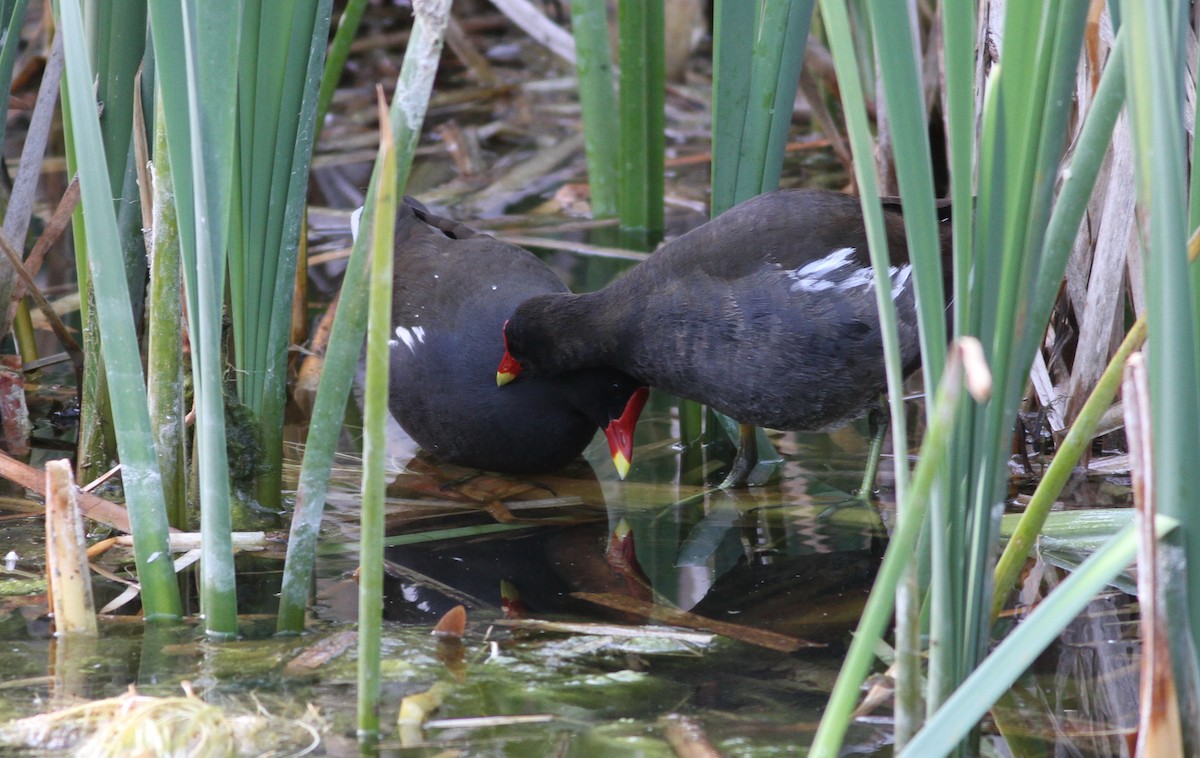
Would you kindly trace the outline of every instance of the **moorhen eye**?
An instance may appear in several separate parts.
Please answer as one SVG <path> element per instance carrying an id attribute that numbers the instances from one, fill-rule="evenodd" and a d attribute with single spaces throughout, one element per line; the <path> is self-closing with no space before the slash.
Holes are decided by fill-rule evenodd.
<path id="1" fill-rule="evenodd" d="M 632 437 L 645 392 L 638 382 L 611 368 L 586 369 L 549 376 L 531 375 L 503 390 L 496 385 L 496 365 L 506 350 L 501 338 L 503 323 L 518 305 L 533 295 L 568 292 L 566 286 L 532 253 L 431 213 L 412 198 L 407 198 L 397 211 L 394 270 L 389 408 L 398 422 L 419 445 L 439 459 L 460 465 L 510 473 L 541 473 L 564 466 L 576 458 L 600 428 L 605 431 L 619 472 L 624 474 L 632 455 Z"/>
<path id="2" fill-rule="evenodd" d="M 557 292 L 533 296 L 514 311 L 504 331 L 520 333 L 525 366 L 535 366 L 540 375 L 601 366 L 621 371 L 646 384 L 706 404 L 742 423 L 742 446 L 725 486 L 743 486 L 756 461 L 751 427 L 816 431 L 831 429 L 862 415 L 886 387 L 881 337 L 865 228 L 859 198 L 823 190 L 782 190 L 755 197 L 665 245 L 620 279 L 597 292 L 579 295 Z M 891 294 L 898 310 L 900 350 L 907 372 L 918 367 L 919 348 L 912 279 L 902 218 L 892 205 L 884 212 L 891 265 Z M 942 241 L 948 251 L 948 227 Z"/>

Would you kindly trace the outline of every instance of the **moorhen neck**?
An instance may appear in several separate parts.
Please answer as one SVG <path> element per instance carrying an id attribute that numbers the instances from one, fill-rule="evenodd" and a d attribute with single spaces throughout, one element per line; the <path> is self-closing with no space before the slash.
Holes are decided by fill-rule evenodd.
<path id="1" fill-rule="evenodd" d="M 648 390 L 626 374 L 611 368 L 571 370 L 544 377 L 531 376 L 501 391 L 494 380 L 496 365 L 504 353 L 501 332 L 503 322 L 520 303 L 533 296 L 569 291 L 556 275 L 530 252 L 432 214 L 409 197 L 397 210 L 396 222 L 389 410 L 414 441 L 436 458 L 459 465 L 510 473 L 538 473 L 560 468 L 575 459 L 594 437 L 597 427 L 604 430 L 619 474 L 623 477 L 631 459 L 633 430 Z"/>
<path id="2" fill-rule="evenodd" d="M 624 276 L 598 292 L 579 295 L 555 293 L 532 297 L 515 310 L 504 328 L 506 352 L 497 381 L 507 381 L 524 369 L 540 377 L 583 368 L 611 367 L 677 396 L 702 402 L 746 425 L 813 431 L 831 429 L 862 415 L 886 387 L 881 335 L 865 229 L 859 198 L 822 190 L 780 190 L 751 199 L 665 245 Z M 891 268 L 891 295 L 897 306 L 901 357 L 908 371 L 919 365 L 919 347 L 912 278 L 901 215 L 891 206 L 885 214 Z M 755 462 L 740 453 L 726 485 L 743 485 Z"/>

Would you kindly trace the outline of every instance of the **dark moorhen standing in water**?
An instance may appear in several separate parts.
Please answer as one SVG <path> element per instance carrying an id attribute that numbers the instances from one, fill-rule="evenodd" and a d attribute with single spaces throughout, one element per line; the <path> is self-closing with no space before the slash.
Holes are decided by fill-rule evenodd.
<path id="1" fill-rule="evenodd" d="M 540 377 L 587 367 L 611 367 L 677 396 L 702 402 L 742 423 L 743 434 L 738 456 L 724 486 L 743 486 L 756 461 L 752 426 L 813 431 L 831 429 L 862 415 L 886 387 L 881 336 L 865 229 L 859 198 L 822 190 L 781 190 L 755 197 L 663 246 L 622 278 L 594 294 L 542 294 L 521 304 L 507 321 L 504 331 L 507 351 L 496 376 L 498 384 L 509 381 L 524 369 Z M 916 367 L 920 356 L 911 270 L 901 215 L 891 206 L 885 214 L 891 269 L 891 294 L 897 306 L 901 357 L 908 371 Z"/>
<path id="2" fill-rule="evenodd" d="M 465 466 L 510 473 L 541 473 L 561 467 L 575 459 L 594 437 L 597 428 L 604 429 L 619 474 L 623 477 L 631 460 L 633 431 L 647 394 L 646 388 L 627 375 L 611 368 L 592 368 L 530 378 L 502 391 L 495 383 L 495 367 L 505 351 L 500 337 L 503 322 L 519 304 L 532 296 L 569 291 L 556 275 L 530 252 L 435 215 L 407 197 L 397 212 L 396 223 L 389 410 L 416 443 L 441 460 Z"/>

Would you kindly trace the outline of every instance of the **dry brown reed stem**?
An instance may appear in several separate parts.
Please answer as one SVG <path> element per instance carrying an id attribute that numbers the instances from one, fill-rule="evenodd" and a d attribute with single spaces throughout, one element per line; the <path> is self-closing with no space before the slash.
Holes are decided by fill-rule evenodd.
<path id="1" fill-rule="evenodd" d="M 1151 418 L 1150 403 L 1144 355 L 1140 352 L 1132 354 L 1126 362 L 1123 389 L 1126 426 L 1138 531 L 1137 582 L 1142 640 L 1141 671 L 1141 703 L 1136 756 L 1184 755 L 1178 697 L 1172 668 L 1170 647 L 1158 559 L 1158 543 L 1155 532 L 1154 462 L 1150 428 Z"/>
<path id="2" fill-rule="evenodd" d="M 46 571 L 56 633 L 60 635 L 83 635 L 95 637 L 98 633 L 90 576 L 88 568 L 83 524 L 79 509 L 70 463 L 66 460 L 47 461 L 45 473 L 46 501 Z"/>

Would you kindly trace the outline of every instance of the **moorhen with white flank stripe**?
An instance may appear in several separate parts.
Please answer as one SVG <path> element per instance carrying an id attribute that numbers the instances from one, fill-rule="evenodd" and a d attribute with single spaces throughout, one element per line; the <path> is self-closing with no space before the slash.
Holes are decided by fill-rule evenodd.
<path id="1" fill-rule="evenodd" d="M 743 486 L 756 461 L 751 425 L 778 429 L 817 431 L 831 429 L 862 415 L 886 387 L 881 334 L 864 223 L 859 198 L 822 190 L 782 190 L 755 197 L 665 245 L 622 278 L 594 294 L 541 294 L 522 303 L 507 321 L 504 331 L 507 350 L 496 377 L 502 384 L 526 369 L 531 376 L 549 377 L 572 369 L 609 367 L 678 396 L 704 403 L 743 424 L 742 444 L 725 486 Z M 891 264 L 891 294 L 898 311 L 900 353 L 907 371 L 919 364 L 919 346 L 912 278 L 901 215 L 889 206 L 885 219 Z"/>
<path id="2" fill-rule="evenodd" d="M 398 209 L 396 222 L 389 407 L 396 420 L 418 444 L 438 459 L 465 466 L 510 473 L 540 473 L 559 468 L 574 460 L 593 438 L 598 427 L 605 432 L 618 473 L 623 477 L 631 460 L 633 431 L 647 394 L 646 388 L 629 376 L 611 368 L 593 368 L 530 378 L 502 391 L 495 383 L 495 367 L 504 353 L 501 335 L 502 323 L 517 306 L 531 296 L 569 291 L 553 272 L 532 253 L 431 213 L 408 197 Z"/>

